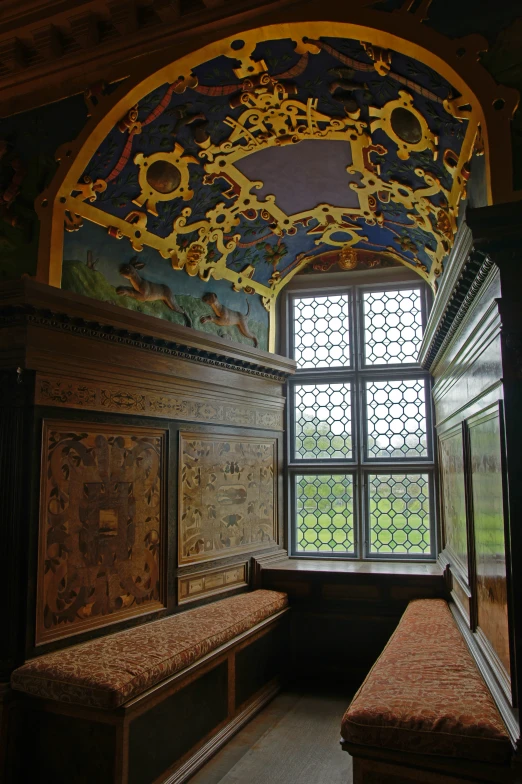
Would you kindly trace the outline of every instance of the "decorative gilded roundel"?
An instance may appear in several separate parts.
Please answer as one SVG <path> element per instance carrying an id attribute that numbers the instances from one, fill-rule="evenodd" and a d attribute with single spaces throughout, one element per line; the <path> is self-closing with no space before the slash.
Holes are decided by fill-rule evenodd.
<path id="1" fill-rule="evenodd" d="M 410 144 L 418 144 L 422 138 L 422 128 L 420 123 L 414 113 L 402 107 L 398 107 L 392 110 L 390 118 L 391 126 L 393 131 L 401 140 Z"/>
<path id="2" fill-rule="evenodd" d="M 420 152 L 426 149 L 430 149 L 436 159 L 438 147 L 438 138 L 430 130 L 427 122 L 421 113 L 415 108 L 412 96 L 404 91 L 399 91 L 399 98 L 389 102 L 382 108 L 370 107 L 369 112 L 371 117 L 376 118 L 371 120 L 371 127 L 372 133 L 380 127 L 398 146 L 397 156 L 403 160 L 407 160 L 412 152 Z"/>
<path id="3" fill-rule="evenodd" d="M 198 164 L 198 160 L 191 156 L 184 156 L 185 150 L 180 144 L 176 143 L 172 152 L 159 152 L 149 156 L 144 156 L 141 152 L 134 155 L 134 163 L 138 165 L 139 169 L 138 179 L 141 190 L 140 194 L 132 202 L 141 207 L 146 207 L 147 211 L 157 217 L 157 201 L 169 201 L 179 196 L 185 201 L 190 200 L 194 194 L 189 187 L 189 164 Z"/>
<path id="4" fill-rule="evenodd" d="M 171 194 L 175 192 L 181 183 L 181 173 L 179 169 L 168 161 L 162 160 L 156 160 L 148 169 L 146 175 L 147 183 L 158 192 L 162 194 Z"/>

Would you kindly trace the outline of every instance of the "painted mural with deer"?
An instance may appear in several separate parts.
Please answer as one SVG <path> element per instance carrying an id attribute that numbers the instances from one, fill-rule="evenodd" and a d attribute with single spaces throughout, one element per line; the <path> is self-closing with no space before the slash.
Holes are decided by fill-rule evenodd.
<path id="1" fill-rule="evenodd" d="M 154 249 L 145 247 L 138 255 L 126 244 L 109 236 L 104 228 L 92 223 L 86 222 L 78 232 L 65 233 L 62 288 L 99 300 L 134 310 L 223 338 L 266 350 L 268 349 L 268 314 L 262 304 L 259 296 L 234 291 L 229 281 L 203 280 L 173 270 Z"/>

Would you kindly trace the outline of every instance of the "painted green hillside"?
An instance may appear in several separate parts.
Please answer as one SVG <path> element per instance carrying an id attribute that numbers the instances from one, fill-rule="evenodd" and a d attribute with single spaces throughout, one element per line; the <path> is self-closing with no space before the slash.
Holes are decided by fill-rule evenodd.
<path id="1" fill-rule="evenodd" d="M 89 269 L 86 264 L 78 260 L 64 260 L 62 275 L 62 288 L 80 294 L 166 320 L 179 324 L 186 325 L 183 316 L 173 311 L 164 303 L 159 301 L 142 303 L 127 297 L 118 295 L 115 288 L 107 280 L 101 272 Z M 252 345 L 252 341 L 242 335 L 236 327 L 222 328 L 210 322 L 201 325 L 199 317 L 213 313 L 209 307 L 198 298 L 182 294 L 174 296 L 177 302 L 188 314 L 192 321 L 194 329 L 248 345 Z M 268 329 L 262 324 L 250 318 L 249 327 L 251 331 L 257 338 L 259 347 L 266 350 L 268 343 Z"/>

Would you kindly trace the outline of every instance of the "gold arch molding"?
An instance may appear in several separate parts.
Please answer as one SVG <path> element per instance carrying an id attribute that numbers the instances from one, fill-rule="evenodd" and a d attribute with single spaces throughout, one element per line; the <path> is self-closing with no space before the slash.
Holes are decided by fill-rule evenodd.
<path id="1" fill-rule="evenodd" d="M 487 47 L 480 35 L 449 41 L 421 23 L 429 3 L 423 2 L 415 13 L 410 11 L 410 1 L 397 13 L 376 12 L 365 0 L 350 4 L 350 21 L 346 21 L 346 3 L 321 3 L 321 11 L 330 21 L 315 20 L 318 4 L 300 4 L 291 22 L 283 20 L 291 11 L 282 9 L 275 15 L 283 19 L 249 30 L 231 28 L 228 35 L 196 47 L 189 41 L 174 63 L 165 52 L 147 60 L 149 74 L 143 77 L 143 64 L 110 96 L 101 97 L 82 133 L 72 144 L 62 146 L 56 155 L 61 165 L 49 188 L 38 198 L 36 206 L 41 222 L 37 278 L 42 282 L 60 287 L 64 223 L 71 229 L 84 218 L 98 224 L 102 222 L 95 204 L 97 193 L 106 187 L 104 181 L 79 182 L 92 155 L 109 132 L 147 94 L 164 84 L 177 82 L 176 92 L 182 92 L 192 84 L 191 69 L 222 54 L 242 62 L 237 74 L 245 78 L 257 69 L 262 79 L 263 64 L 257 64 L 249 58 L 260 40 L 293 39 L 297 53 L 314 52 L 313 40 L 333 35 L 363 41 L 371 48 L 376 70 L 387 68 L 382 53 L 390 49 L 420 61 L 439 72 L 461 95 L 444 106 L 449 113 L 468 120 L 468 129 L 458 161 L 448 160 L 455 174 L 451 191 L 443 192 L 452 209 L 442 218 L 430 206 L 429 195 L 443 191 L 439 182 L 420 169 L 415 171 L 425 184 L 418 192 L 390 185 L 390 197 L 415 213 L 415 222 L 421 227 L 440 223 L 438 247 L 433 257 L 434 270 L 441 269 L 442 256 L 449 252 L 456 227 L 456 212 L 462 189 L 459 166 L 468 161 L 480 134 L 486 156 L 488 203 L 510 201 L 519 197 L 512 190 L 510 120 L 519 100 L 517 91 L 497 85 L 477 60 L 479 52 Z M 124 220 L 113 218 L 115 236 L 126 236 L 137 251 L 146 244 L 157 249 L 174 267 L 207 280 L 211 277 L 229 280 L 235 289 L 258 293 L 270 315 L 270 351 L 275 349 L 275 301 L 281 289 L 310 259 L 305 257 L 282 279 L 275 273 L 267 286 L 252 279 L 252 270 L 234 271 L 226 267 L 226 258 L 236 245 L 223 237 L 238 221 L 233 212 L 251 208 L 262 210 L 266 203 L 252 195 L 252 184 L 235 165 L 245 154 L 260 149 L 259 143 L 245 150 L 255 117 L 285 107 L 286 116 L 294 117 L 295 142 L 308 138 L 351 139 L 354 171 L 371 170 L 371 138 L 355 113 L 340 120 L 320 115 L 311 98 L 308 105 L 293 101 L 282 85 L 272 83 L 253 93 L 229 139 L 227 166 L 234 167 L 234 179 L 242 189 L 233 209 L 220 214 L 219 204 L 207 221 L 187 225 L 191 209 L 185 206 L 174 223 L 174 234 L 198 230 L 200 239 L 182 255 L 174 246 L 167 251 L 154 234 L 147 234 L 145 214 L 137 210 Z M 401 91 L 399 98 L 379 110 L 371 109 L 370 126 L 382 128 L 398 145 L 398 156 L 406 160 L 412 152 L 429 149 L 435 154 L 437 143 L 421 114 L 415 111 L 408 93 Z M 175 185 L 175 194 L 190 200 L 189 173 L 191 164 L 199 163 L 176 144 L 173 151 L 136 159 L 142 192 L 138 206 L 155 214 L 157 200 L 172 198 L 172 186 L 165 193 L 148 189 L 147 171 L 155 164 L 175 163 L 180 176 Z M 419 138 L 408 144 L 394 138 L 392 111 L 404 108 L 418 116 Z M 353 245 L 362 238 L 342 224 L 342 215 L 331 214 L 331 245 Z M 224 170 L 220 155 L 223 145 L 201 145 L 207 175 L 218 175 Z M 375 183 L 365 175 L 357 187 L 361 212 L 369 223 Z M 215 242 L 222 258 L 211 264 L 205 263 L 205 249 L 209 242 Z M 290 218 L 271 204 L 270 216 L 283 231 Z M 262 143 L 266 146 L 283 143 L 276 131 Z M 240 50 L 236 47 L 238 38 L 244 43 Z M 337 239 L 342 226 L 343 240 Z"/>

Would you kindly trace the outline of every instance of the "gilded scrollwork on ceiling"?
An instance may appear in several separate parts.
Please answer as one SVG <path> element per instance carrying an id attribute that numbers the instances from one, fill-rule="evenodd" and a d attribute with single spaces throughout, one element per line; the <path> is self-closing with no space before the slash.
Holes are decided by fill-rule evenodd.
<path id="1" fill-rule="evenodd" d="M 233 290 L 258 295 L 268 311 L 290 277 L 323 253 L 342 248 L 382 254 L 414 269 L 435 287 L 456 232 L 459 201 L 465 197 L 470 160 L 479 131 L 476 111 L 438 73 L 410 57 L 357 40 L 334 38 L 259 41 L 251 34 L 230 44 L 228 51 L 153 90 L 131 105 L 100 144 L 75 187 L 65 198 L 65 230 L 78 231 L 86 220 L 104 227 L 112 238 L 129 243 L 129 253 L 155 248 L 170 268 L 203 280 L 228 280 Z"/>

